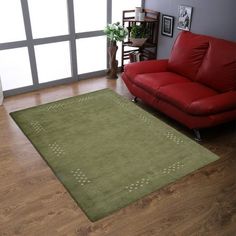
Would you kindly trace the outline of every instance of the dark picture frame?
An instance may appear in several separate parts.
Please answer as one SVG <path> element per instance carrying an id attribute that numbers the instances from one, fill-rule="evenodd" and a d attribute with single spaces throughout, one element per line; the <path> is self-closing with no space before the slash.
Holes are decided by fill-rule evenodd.
<path id="1" fill-rule="evenodd" d="M 191 26 L 192 14 L 193 7 L 188 6 L 180 5 L 178 9 L 178 21 L 177 28 L 181 30 L 190 31 Z"/>
<path id="2" fill-rule="evenodd" d="M 161 34 L 169 37 L 173 37 L 173 31 L 174 21 L 174 17 L 172 16 L 166 15 L 162 15 L 162 19 Z"/>

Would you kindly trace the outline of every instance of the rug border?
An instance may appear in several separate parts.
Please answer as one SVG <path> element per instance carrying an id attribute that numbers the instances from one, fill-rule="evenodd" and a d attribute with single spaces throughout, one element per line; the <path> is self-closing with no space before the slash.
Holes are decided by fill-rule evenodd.
<path id="1" fill-rule="evenodd" d="M 16 113 L 22 111 L 33 109 L 37 107 L 42 107 L 40 106 L 48 105 L 54 103 L 56 103 L 62 101 L 68 100 L 72 98 L 86 95 L 92 93 L 96 93 L 101 91 L 105 91 L 105 90 L 113 92 L 122 97 L 121 95 L 117 93 L 113 90 L 109 88 L 105 88 L 103 89 L 97 90 L 80 94 L 73 96 L 68 97 L 53 101 L 40 104 L 31 106 L 26 108 L 21 109 L 9 112 L 9 114 L 11 117 L 13 113 Z"/>

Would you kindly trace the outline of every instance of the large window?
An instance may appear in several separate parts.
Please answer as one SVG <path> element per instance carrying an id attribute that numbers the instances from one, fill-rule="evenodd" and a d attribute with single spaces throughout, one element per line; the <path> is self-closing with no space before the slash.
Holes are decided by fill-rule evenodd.
<path id="1" fill-rule="evenodd" d="M 136 6 L 137 7 L 140 7 L 142 3 L 142 1 L 140 0 L 113 0 L 112 3 L 112 22 L 118 22 L 116 21 L 122 22 L 122 11 L 125 10 L 134 10 Z"/>
<path id="2" fill-rule="evenodd" d="M 71 77 L 71 67 L 69 49 L 69 42 L 60 42 L 58 43 L 52 43 L 48 44 L 38 45 L 35 47 L 36 61 L 37 66 L 38 70 L 38 75 L 39 81 L 40 83 L 47 82 L 60 79 Z"/>
<path id="3" fill-rule="evenodd" d="M 99 0 L 95 1 L 83 0 L 0 0 L 0 74 L 4 91 L 6 95 L 14 94 L 23 91 L 29 91 L 33 89 L 59 83 L 61 81 L 68 80 L 75 81 L 81 76 L 85 77 L 98 72 L 106 70 L 107 66 L 107 39 L 103 31 L 104 27 L 109 23 L 121 21 L 122 17 L 122 10 L 133 9 L 137 6 L 141 6 L 141 0 Z M 120 54 L 116 59 L 120 59 Z"/>
<path id="4" fill-rule="evenodd" d="M 26 39 L 23 17 L 22 13 L 21 4 L 19 0 L 1 0 L 0 3 L 0 43 L 11 42 L 15 41 L 24 40 Z"/>
<path id="5" fill-rule="evenodd" d="M 32 28 L 33 38 L 40 38 L 61 35 L 65 35 L 69 33 L 68 28 L 67 2 L 67 0 L 28 0 L 30 16 L 31 24 Z"/>
<path id="6" fill-rule="evenodd" d="M 14 89 L 27 86 L 32 85 L 32 79 L 28 52 L 27 48 L 24 47 L 20 48 L 12 49 L 0 51 L 0 69 L 1 73 L 2 83 L 3 90 L 7 90 Z"/>
<path id="7" fill-rule="evenodd" d="M 74 0 L 74 8 L 76 32 L 81 33 L 79 32 L 84 32 L 101 30 L 106 26 L 107 22 L 107 0 L 98 0 L 94 1 L 84 0 Z"/>
<path id="8" fill-rule="evenodd" d="M 107 23 L 107 0 L 98 0 L 94 1 L 82 0 L 74 0 L 75 29 L 76 34 L 78 35 L 78 39 L 76 41 L 77 62 L 78 74 L 83 74 L 106 69 L 107 65 L 107 50 L 106 52 L 107 44 L 106 37 L 102 36 L 103 32 L 102 31 Z"/>
<path id="9" fill-rule="evenodd" d="M 106 41 L 106 37 L 104 36 L 97 36 L 99 37 L 82 38 L 77 40 L 77 61 L 79 75 L 80 74 L 107 69 L 106 68 L 106 63 L 107 65 L 106 56 L 106 45 L 107 47 Z"/>

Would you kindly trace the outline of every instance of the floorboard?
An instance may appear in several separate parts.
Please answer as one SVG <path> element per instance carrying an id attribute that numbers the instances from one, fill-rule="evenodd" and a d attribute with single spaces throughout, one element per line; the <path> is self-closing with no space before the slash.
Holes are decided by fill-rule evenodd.
<path id="1" fill-rule="evenodd" d="M 220 156 L 219 160 L 191 174 L 172 184 L 161 189 L 105 218 L 94 223 L 90 222 L 30 143 L 10 117 L 9 112 L 34 106 L 106 88 L 110 88 L 131 100 L 132 97 L 121 80 L 108 80 L 104 77 L 85 80 L 68 85 L 64 85 L 6 98 L 3 106 L 0 106 L 0 236 L 11 236 L 15 235 L 26 236 L 38 235 L 43 236 L 94 236 L 176 236 L 199 236 L 203 235 L 222 236 L 236 236 L 236 130 L 234 122 L 202 131 L 203 140 L 202 145 Z M 160 119 L 189 136 L 193 138 L 192 132 L 160 113 L 151 109 L 139 101 L 138 105 L 147 110 Z"/>

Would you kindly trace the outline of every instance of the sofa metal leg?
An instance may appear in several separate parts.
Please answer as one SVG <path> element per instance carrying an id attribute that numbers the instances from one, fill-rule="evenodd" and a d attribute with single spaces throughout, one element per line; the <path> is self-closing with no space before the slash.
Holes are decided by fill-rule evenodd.
<path id="1" fill-rule="evenodd" d="M 199 130 L 197 129 L 193 129 L 195 137 L 194 139 L 199 142 L 202 141 L 201 135 Z"/>
<path id="2" fill-rule="evenodd" d="M 139 98 L 135 97 L 132 99 L 132 102 L 137 103 L 138 100 L 137 99 Z"/>

